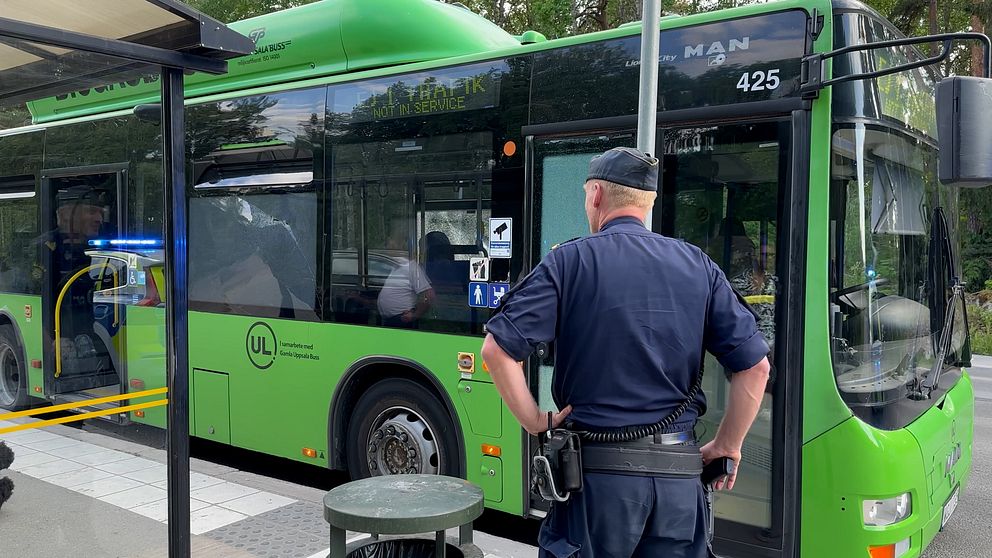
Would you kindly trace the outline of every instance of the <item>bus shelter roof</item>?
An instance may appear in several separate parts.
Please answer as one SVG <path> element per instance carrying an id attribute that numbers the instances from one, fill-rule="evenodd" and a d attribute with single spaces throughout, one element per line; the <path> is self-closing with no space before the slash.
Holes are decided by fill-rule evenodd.
<path id="1" fill-rule="evenodd" d="M 158 72 L 159 67 L 217 73 L 226 72 L 226 59 L 249 53 L 255 48 L 252 41 L 221 23 L 175 0 L 88 0 L 81 2 L 62 0 L 0 0 L 0 103 L 17 103 L 83 90 Z"/>

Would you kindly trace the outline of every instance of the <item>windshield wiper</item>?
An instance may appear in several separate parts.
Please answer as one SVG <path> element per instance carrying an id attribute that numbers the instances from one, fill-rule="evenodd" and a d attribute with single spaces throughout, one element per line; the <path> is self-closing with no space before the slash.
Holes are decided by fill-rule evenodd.
<path id="1" fill-rule="evenodd" d="M 964 290 L 963 284 L 956 282 L 952 288 L 951 300 L 945 312 L 945 317 L 943 322 L 937 351 L 934 357 L 934 361 L 929 371 L 921 378 L 915 384 L 910 390 L 909 397 L 915 400 L 923 400 L 930 399 L 933 391 L 938 386 L 941 375 L 944 369 L 950 344 L 955 316 L 957 310 L 959 297 L 963 302 Z"/>

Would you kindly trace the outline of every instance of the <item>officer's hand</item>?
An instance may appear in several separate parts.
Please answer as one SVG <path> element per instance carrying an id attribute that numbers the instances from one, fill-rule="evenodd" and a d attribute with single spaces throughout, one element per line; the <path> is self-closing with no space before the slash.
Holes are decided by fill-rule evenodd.
<path id="1" fill-rule="evenodd" d="M 533 435 L 537 435 L 548 430 L 548 412 L 539 410 L 536 418 L 527 425 L 523 425 L 528 432 Z M 572 411 L 571 405 L 569 405 L 552 416 L 552 428 L 557 428 Z"/>
<path id="2" fill-rule="evenodd" d="M 566 407 L 559 412 L 553 415 L 552 420 L 552 427 L 556 428 L 561 425 L 565 418 L 571 413 L 572 409 L 571 405 L 567 405 Z"/>
<path id="3" fill-rule="evenodd" d="M 741 459 L 741 450 L 738 448 L 726 448 L 716 444 L 716 439 L 704 445 L 700 448 L 702 455 L 704 465 L 720 457 L 728 457 L 732 459 L 735 465 L 732 473 L 714 482 L 713 486 L 714 490 L 732 490 L 734 486 Z"/>

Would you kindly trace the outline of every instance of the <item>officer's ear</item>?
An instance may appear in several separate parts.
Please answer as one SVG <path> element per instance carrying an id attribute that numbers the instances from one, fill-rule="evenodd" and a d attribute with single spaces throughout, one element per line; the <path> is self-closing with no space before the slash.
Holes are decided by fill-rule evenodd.
<path id="1" fill-rule="evenodd" d="M 598 181 L 591 181 L 588 185 L 588 193 L 591 197 L 590 201 L 593 208 L 598 208 L 602 205 L 605 192 L 602 184 Z"/>

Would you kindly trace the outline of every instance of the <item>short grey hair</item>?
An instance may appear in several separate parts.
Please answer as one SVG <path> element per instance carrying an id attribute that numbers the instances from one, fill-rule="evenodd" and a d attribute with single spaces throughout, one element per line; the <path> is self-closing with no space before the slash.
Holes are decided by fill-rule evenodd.
<path id="1" fill-rule="evenodd" d="M 630 187 L 604 180 L 598 179 L 594 179 L 587 182 L 597 182 L 602 185 L 608 205 L 615 208 L 626 207 L 634 207 L 644 210 L 650 210 L 654 205 L 657 195 L 657 191 L 648 191 Z"/>

